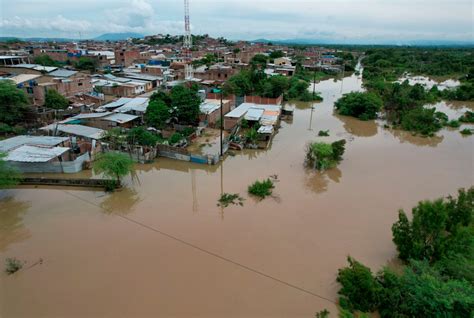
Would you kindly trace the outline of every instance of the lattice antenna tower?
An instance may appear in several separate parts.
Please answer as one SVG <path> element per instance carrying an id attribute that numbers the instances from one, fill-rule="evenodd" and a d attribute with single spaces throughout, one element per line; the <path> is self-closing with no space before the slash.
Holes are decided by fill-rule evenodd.
<path id="1" fill-rule="evenodd" d="M 184 43 L 183 47 L 184 51 L 185 65 L 185 80 L 192 80 L 194 76 L 194 72 L 192 64 L 192 38 L 190 24 L 189 4 L 189 0 L 184 0 L 185 16 L 185 26 Z"/>

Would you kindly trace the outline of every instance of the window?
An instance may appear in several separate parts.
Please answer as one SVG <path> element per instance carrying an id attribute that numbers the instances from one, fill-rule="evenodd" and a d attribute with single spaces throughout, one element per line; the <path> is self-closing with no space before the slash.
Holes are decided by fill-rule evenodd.
<path id="1" fill-rule="evenodd" d="M 83 86 L 83 83 L 81 81 L 79 84 L 78 82 L 78 86 Z"/>

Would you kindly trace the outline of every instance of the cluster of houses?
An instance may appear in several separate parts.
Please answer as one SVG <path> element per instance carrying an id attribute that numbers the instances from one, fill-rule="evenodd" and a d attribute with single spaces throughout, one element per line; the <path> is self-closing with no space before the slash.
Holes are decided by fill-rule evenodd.
<path id="1" fill-rule="evenodd" d="M 28 98 L 32 109 L 36 109 L 39 119 L 34 122 L 37 136 L 18 136 L 0 141 L 0 151 L 7 154 L 6 160 L 24 172 L 58 172 L 71 173 L 80 171 L 103 149 L 101 141 L 109 129 L 118 128 L 125 130 L 144 125 L 144 118 L 151 94 L 158 89 L 168 89 L 185 82 L 185 62 L 182 57 L 182 44 L 178 42 L 167 44 L 152 44 L 164 37 L 159 35 L 136 41 L 105 42 L 85 41 L 78 43 L 33 43 L 23 42 L 11 44 L 8 49 L 0 50 L 0 79 L 13 81 L 17 88 L 23 90 Z M 337 58 L 334 51 L 323 48 L 313 47 L 302 50 L 285 46 L 275 46 L 262 43 L 237 42 L 230 45 L 219 40 L 204 36 L 192 52 L 193 60 L 197 61 L 211 54 L 215 57 L 214 62 L 209 65 L 204 64 L 195 68 L 193 82 L 199 85 L 202 102 L 200 109 L 200 127 L 220 128 L 220 124 L 230 134 L 235 133 L 244 121 L 251 127 L 257 127 L 260 138 L 269 141 L 277 130 L 282 113 L 282 97 L 274 99 L 251 96 L 227 96 L 222 102 L 219 95 L 212 93 L 213 89 L 221 85 L 234 75 L 248 67 L 253 57 L 258 54 L 269 54 L 274 50 L 282 51 L 285 55 L 269 61 L 264 71 L 269 76 L 280 75 L 292 77 L 297 68 L 291 56 L 302 55 L 302 66 L 311 69 L 318 67 L 337 68 Z M 54 90 L 70 101 L 69 109 L 59 113 L 54 112 L 54 118 L 40 116 L 44 111 L 47 90 Z M 49 56 L 56 66 L 46 66 L 35 64 L 39 57 Z M 95 69 L 82 69 L 78 66 L 85 58 Z"/>

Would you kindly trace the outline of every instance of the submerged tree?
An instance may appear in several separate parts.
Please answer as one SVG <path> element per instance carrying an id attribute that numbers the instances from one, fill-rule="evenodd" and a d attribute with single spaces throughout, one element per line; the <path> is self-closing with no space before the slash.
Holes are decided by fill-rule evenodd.
<path id="1" fill-rule="evenodd" d="M 121 186 L 121 179 L 131 173 L 133 166 L 133 161 L 125 154 L 110 152 L 99 154 L 93 165 L 93 169 L 95 173 L 103 173 L 104 176 L 114 178 L 117 186 Z"/>
<path id="2" fill-rule="evenodd" d="M 5 188 L 11 187 L 17 185 L 21 179 L 21 175 L 20 174 L 16 169 L 9 167 L 6 161 L 4 160 L 7 155 L 4 153 L 0 153 L 0 189 Z"/>
<path id="3" fill-rule="evenodd" d="M 306 151 L 306 158 L 309 165 L 315 169 L 320 170 L 326 170 L 334 167 L 340 162 L 345 151 L 346 140 L 340 140 L 331 144 L 323 142 L 316 142 L 308 144 Z"/>

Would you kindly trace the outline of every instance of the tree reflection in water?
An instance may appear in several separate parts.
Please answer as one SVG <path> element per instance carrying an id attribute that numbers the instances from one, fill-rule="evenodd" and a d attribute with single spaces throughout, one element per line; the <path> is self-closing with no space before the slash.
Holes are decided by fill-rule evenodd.
<path id="1" fill-rule="evenodd" d="M 133 189 L 126 187 L 113 192 L 108 194 L 106 198 L 100 205 L 104 212 L 108 214 L 115 214 L 124 215 L 128 214 L 132 212 L 134 207 L 140 200 L 138 193 Z"/>
<path id="2" fill-rule="evenodd" d="M 367 121 L 363 121 L 352 117 L 339 115 L 335 113 L 334 116 L 344 123 L 344 129 L 349 133 L 355 136 L 362 137 L 368 137 L 375 136 L 378 131 L 378 127 L 377 123 L 373 120 Z"/>
<path id="3" fill-rule="evenodd" d="M 26 212 L 31 206 L 31 202 L 23 202 L 15 200 L 15 198 L 11 196 L 0 198 L 0 251 L 3 251 L 7 249 L 9 245 L 25 240 L 31 237 L 30 231 L 24 227 L 23 218 Z"/>
<path id="4" fill-rule="evenodd" d="M 317 171 L 307 168 L 306 172 L 305 184 L 308 189 L 316 193 L 322 193 L 328 190 L 328 188 L 330 181 L 337 183 L 339 183 L 342 176 L 342 172 L 339 168 L 334 168 L 323 172 Z"/>
<path id="5" fill-rule="evenodd" d="M 435 147 L 439 145 L 444 139 L 444 136 L 439 136 L 437 135 L 430 137 L 414 136 L 411 132 L 394 129 L 387 129 L 390 133 L 400 141 L 400 143 L 409 143 L 418 146 L 424 146 Z"/>

